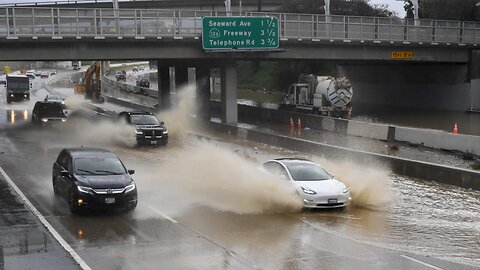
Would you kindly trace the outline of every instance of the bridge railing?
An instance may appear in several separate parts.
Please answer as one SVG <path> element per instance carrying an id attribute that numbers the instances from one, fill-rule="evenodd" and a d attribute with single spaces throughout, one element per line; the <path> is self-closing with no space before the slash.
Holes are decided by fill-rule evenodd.
<path id="1" fill-rule="evenodd" d="M 246 16 L 271 16 L 279 18 L 281 38 L 286 39 L 328 40 L 359 41 L 417 43 L 421 43 L 440 44 L 438 43 L 465 45 L 474 45 L 480 43 L 480 24 L 475 22 L 463 21 L 431 20 L 412 20 L 389 17 L 330 16 L 319 14 L 303 14 L 248 12 Z"/>
<path id="2" fill-rule="evenodd" d="M 93 38 L 97 39 L 114 38 L 134 38 L 138 39 L 151 38 L 172 38 L 176 39 L 191 38 L 200 38 L 202 30 L 202 16 L 226 16 L 225 12 L 143 9 L 121 9 L 117 12 L 112 9 L 64 8 L 33 8 L 15 7 L 13 8 L 0 8 L 0 38 L 16 39 L 21 38 L 42 38 L 46 37 L 54 39 L 71 38 Z M 480 41 L 480 24 L 473 22 L 431 20 L 406 20 L 397 18 L 383 17 L 329 16 L 318 14 L 266 13 L 248 12 L 241 15 L 248 16 L 273 16 L 279 19 L 281 40 L 337 41 L 350 42 L 368 42 L 379 43 L 383 42 L 404 43 L 422 43 L 434 45 L 443 44 L 476 46 Z"/>

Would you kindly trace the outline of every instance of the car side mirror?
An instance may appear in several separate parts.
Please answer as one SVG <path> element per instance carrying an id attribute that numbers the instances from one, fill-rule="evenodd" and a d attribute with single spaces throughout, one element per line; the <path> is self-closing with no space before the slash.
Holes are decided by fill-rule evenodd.
<path id="1" fill-rule="evenodd" d="M 135 170 L 128 170 L 128 174 L 133 175 L 135 172 Z"/>
<path id="2" fill-rule="evenodd" d="M 70 177 L 70 173 L 66 170 L 62 170 L 60 173 L 61 176 L 64 177 Z"/>
<path id="3" fill-rule="evenodd" d="M 68 113 L 68 111 L 64 111 L 64 114 L 67 115 Z"/>
<path id="4" fill-rule="evenodd" d="M 164 125 L 165 124 L 162 120 L 160 123 L 160 125 Z"/>

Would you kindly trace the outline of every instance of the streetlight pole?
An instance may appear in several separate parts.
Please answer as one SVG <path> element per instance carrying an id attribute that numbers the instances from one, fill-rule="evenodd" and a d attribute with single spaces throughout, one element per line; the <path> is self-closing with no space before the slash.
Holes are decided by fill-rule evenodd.
<path id="1" fill-rule="evenodd" d="M 325 5 L 324 6 L 325 14 L 326 16 L 330 16 L 330 0 L 324 0 Z"/>
<path id="2" fill-rule="evenodd" d="M 226 14 L 226 16 L 230 17 L 232 15 L 231 10 L 231 0 L 225 0 Z"/>

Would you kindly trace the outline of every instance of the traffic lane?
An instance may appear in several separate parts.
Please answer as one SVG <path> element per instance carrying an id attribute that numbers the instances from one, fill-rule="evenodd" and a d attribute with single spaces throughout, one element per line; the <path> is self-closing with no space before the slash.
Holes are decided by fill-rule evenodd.
<path id="1" fill-rule="evenodd" d="M 0 205 L 2 206 L 0 210 L 0 228 L 3 232 L 0 235 L 0 269 L 79 269 L 79 267 L 71 258 L 67 253 L 39 222 L 20 200 L 17 194 L 7 186 L 6 180 L 0 174 Z M 2 144 L 0 144 L 0 148 L 4 148 Z"/>
<path id="2" fill-rule="evenodd" d="M 51 222 L 61 228 L 71 244 L 80 249 L 79 253 L 84 254 L 97 264 L 106 267 L 114 260 L 117 252 L 137 266 L 136 258 L 129 257 L 130 253 L 122 254 L 123 250 L 133 250 L 144 253 L 143 246 L 146 242 L 150 243 L 154 238 L 155 245 L 165 248 L 165 244 L 155 243 L 159 233 L 170 235 L 170 228 L 164 225 L 165 220 L 147 206 L 152 207 L 161 213 L 169 213 L 173 208 L 175 213 L 182 212 L 178 207 L 178 201 L 184 199 L 182 194 L 172 194 L 168 187 L 162 190 L 161 188 L 152 190 L 152 186 L 142 190 L 140 188 L 146 184 L 141 182 L 141 177 L 136 177 L 139 187 L 141 205 L 134 212 L 127 215 L 132 215 L 133 222 L 122 216 L 111 221 L 111 217 L 94 216 L 92 220 L 79 219 L 69 214 L 65 204 L 59 204 L 54 216 L 48 217 Z M 288 252 L 282 253 L 287 255 L 279 259 L 271 259 L 271 254 L 265 251 L 274 250 L 278 244 L 274 244 L 255 249 L 255 245 L 272 242 L 270 235 L 278 235 L 278 228 L 287 224 L 292 217 L 279 214 L 273 215 L 274 225 L 269 225 L 268 219 L 258 215 L 239 216 L 216 212 L 209 209 L 196 208 L 188 211 L 189 207 L 183 209 L 189 212 L 174 218 L 180 220 L 180 225 L 185 225 L 193 230 L 196 237 L 200 236 L 215 247 L 220 246 L 223 251 L 240 256 L 239 260 L 231 259 L 236 262 L 241 261 L 253 266 L 262 264 L 262 267 L 274 269 L 288 261 L 302 260 L 307 257 L 313 259 L 306 265 L 315 265 L 315 257 L 342 258 L 342 254 L 337 249 L 328 254 L 318 252 L 316 243 L 305 249 L 299 258 L 294 254 L 292 259 Z M 146 151 L 132 151 L 128 148 L 118 152 L 128 165 L 136 159 L 135 169 L 139 172 L 151 170 L 150 158 L 159 154 L 156 150 Z M 350 254 L 351 263 L 355 262 L 355 257 L 365 257 L 367 253 L 375 254 L 371 259 L 351 265 L 357 265 L 361 263 L 366 267 L 375 268 L 372 263 L 384 258 L 386 265 L 393 265 L 392 262 L 399 263 L 405 260 L 397 254 L 395 259 L 390 259 L 389 251 L 373 248 L 364 248 L 359 252 Z M 49 180 L 50 166 L 45 166 L 43 178 L 48 188 L 46 198 L 41 198 L 42 193 L 31 194 L 40 198 L 36 200 L 38 204 L 44 204 L 42 211 L 51 211 L 52 207 L 45 203 L 52 197 L 51 184 Z M 112 257 L 106 257 L 96 258 L 96 249 L 109 247 L 114 244 L 110 249 Z M 293 233 L 295 237 L 310 239 L 315 237 L 318 233 L 316 229 L 307 234 Z M 303 228 L 308 226 L 301 219 L 293 218 L 301 232 L 309 231 Z M 334 226 L 345 226 L 345 218 L 340 216 Z M 300 240 L 290 238 L 289 235 L 280 238 L 287 243 Z M 200 256 L 197 251 L 198 245 L 188 252 L 193 256 Z M 338 240 L 346 246 L 351 245 L 350 240 Z M 150 232 L 145 224 L 148 219 L 148 224 L 152 224 Z M 54 151 L 52 147 L 46 147 L 52 152 L 58 152 L 60 148 Z M 53 162 L 56 155 L 52 155 L 49 163 Z M 300 261 L 294 265 L 306 266 Z M 35 166 L 41 168 L 43 160 Z M 27 152 L 33 147 L 28 147 L 22 152 Z M 41 156 L 37 153 L 25 156 Z M 177 258 L 172 258 L 175 262 L 183 259 Z M 189 239 L 181 241 L 191 244 Z M 120 223 L 120 228 L 112 225 Z M 160 231 L 159 228 L 165 228 L 166 231 Z M 61 141 L 57 144 L 66 144 Z M 300 242 L 304 247 L 306 243 Z M 116 249 L 121 246 L 121 250 Z"/>
<path id="3" fill-rule="evenodd" d="M 103 213 L 81 216 L 70 215 L 65 200 L 54 197 L 51 185 L 51 165 L 60 149 L 45 149 L 34 144 L 27 145 L 25 139 L 20 146 L 10 148 L 21 149 L 13 159 L 1 159 L 1 165 L 11 176 L 52 225 L 57 229 L 62 236 L 93 269 L 138 269 L 139 265 L 142 269 L 150 269 L 160 262 L 167 268 L 174 269 L 206 269 L 217 268 L 222 265 L 228 265 L 227 269 L 244 269 L 244 265 L 232 256 L 224 253 L 224 250 L 209 242 L 183 227 L 171 222 L 147 207 L 141 207 L 147 202 L 142 202 L 134 212 L 126 214 L 118 213 Z M 24 163 L 29 164 L 34 170 L 25 169 Z"/>
<path id="4" fill-rule="evenodd" d="M 136 83 L 140 76 L 142 79 L 144 74 L 149 74 L 151 73 L 147 70 L 143 70 L 145 71 L 134 72 L 130 71 L 126 71 L 126 81 L 123 83 L 136 86 Z M 150 89 L 154 90 L 158 90 L 158 84 L 156 80 L 149 80 L 150 82 Z M 110 75 L 108 75 L 108 78 L 115 81 L 116 79 L 116 75 L 114 74 Z"/>
<path id="5" fill-rule="evenodd" d="M 89 138 L 88 134 L 96 135 L 95 132 L 88 131 L 99 127 L 91 126 L 86 128 L 82 128 L 82 132 L 78 132 L 80 136 L 72 136 L 71 132 L 68 136 L 57 136 L 55 140 L 51 140 L 51 134 L 49 134 L 48 130 L 41 129 L 35 132 L 35 137 L 31 138 L 31 132 L 27 129 L 25 129 L 25 135 L 20 141 L 23 143 L 32 139 L 34 139 L 29 143 L 39 142 L 44 144 L 43 152 L 41 151 L 37 151 L 37 157 L 40 153 L 48 156 L 48 152 L 55 151 L 58 153 L 63 146 L 78 146 L 79 143 L 84 143 L 88 145 L 88 140 L 82 142 L 81 138 L 84 137 L 84 139 Z M 168 159 L 168 153 L 162 153 L 158 156 L 158 149 L 147 149 L 131 150 L 130 148 L 118 147 L 116 145 L 112 145 L 108 140 L 96 141 L 102 145 L 109 145 L 122 155 L 127 161 L 130 160 L 135 163 L 140 163 L 135 165 L 135 167 L 145 167 L 142 169 L 136 171 L 138 172 L 151 170 L 152 164 L 148 160 L 164 162 Z M 161 194 L 157 189 L 151 190 L 152 186 L 143 190 L 140 190 L 143 198 L 147 201 L 149 206 L 153 205 L 155 206 L 162 205 L 160 213 L 167 213 L 173 209 L 173 214 L 180 212 L 182 212 L 182 208 L 178 208 L 181 203 L 178 198 L 179 196 L 183 201 L 183 196 L 187 195 L 177 192 L 179 191 L 173 192 L 167 188 L 163 190 L 165 194 Z M 53 209 L 61 216 L 68 216 L 69 214 L 64 204 L 58 203 L 58 200 L 52 200 L 48 206 L 48 199 L 42 198 L 42 200 L 38 200 L 39 204 L 46 203 L 46 210 Z M 142 212 L 143 219 L 152 215 L 158 217 L 159 216 L 164 217 L 160 214 L 151 212 L 151 208 L 147 211 Z M 56 157 L 52 155 L 49 167 L 45 167 L 45 171 L 51 171 L 50 165 Z M 30 179 L 31 185 L 35 185 L 39 181 L 35 181 L 32 177 L 27 177 L 28 182 Z M 72 228 L 70 232 L 73 235 L 80 234 L 76 228 Z M 144 187 L 148 187 L 148 185 L 140 185 L 139 189 Z M 17 133 L 12 136 L 18 138 L 19 133 Z M 141 176 L 139 173 L 134 177 L 140 179 L 143 177 L 138 178 L 137 176 Z M 44 164 L 42 160 L 37 166 Z M 47 183 L 51 190 L 51 183 Z M 145 175 L 146 179 L 147 178 L 152 176 Z M 165 182 L 159 181 L 161 185 Z M 188 206 L 183 209 L 190 209 Z M 48 175 L 44 177 L 48 180 Z M 136 213 L 140 213 L 137 208 Z M 159 197 L 161 201 L 157 201 Z M 265 156 L 263 160 L 267 159 Z M 246 257 L 249 257 L 248 253 Z M 158 209 L 154 207 L 153 209 Z"/>

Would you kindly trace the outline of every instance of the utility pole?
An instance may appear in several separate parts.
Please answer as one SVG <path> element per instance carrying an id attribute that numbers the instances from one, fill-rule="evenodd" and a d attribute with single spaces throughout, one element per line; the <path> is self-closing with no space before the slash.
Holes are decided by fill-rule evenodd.
<path id="1" fill-rule="evenodd" d="M 118 0 L 112 0 L 114 13 L 115 18 L 118 18 L 119 16 L 119 5 Z"/>
<path id="2" fill-rule="evenodd" d="M 228 17 L 232 16 L 231 9 L 231 0 L 225 0 L 226 13 L 226 17 L 227 15 Z"/>
<path id="3" fill-rule="evenodd" d="M 326 16 L 330 16 L 331 15 L 330 10 L 330 0 L 324 0 L 325 5 L 324 6 L 325 14 Z"/>
<path id="4" fill-rule="evenodd" d="M 419 22 L 418 5 L 418 0 L 411 0 L 414 6 L 414 20 L 415 20 L 414 22 L 415 26 L 419 26 L 420 25 Z"/>

